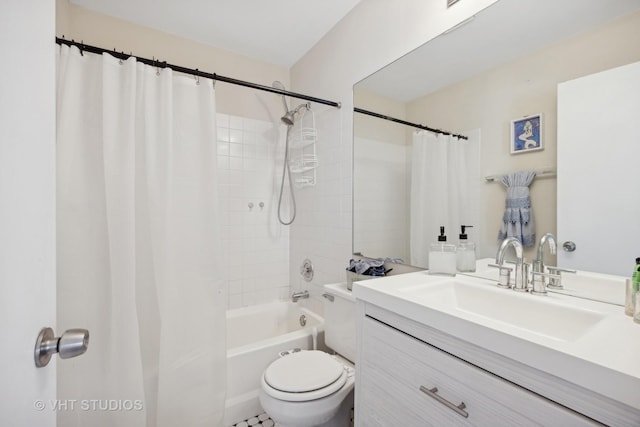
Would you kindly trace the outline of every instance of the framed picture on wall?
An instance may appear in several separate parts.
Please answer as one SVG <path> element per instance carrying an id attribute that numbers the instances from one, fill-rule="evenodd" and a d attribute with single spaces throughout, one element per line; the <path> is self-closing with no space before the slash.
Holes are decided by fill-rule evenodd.
<path id="1" fill-rule="evenodd" d="M 536 114 L 512 120 L 511 123 L 511 135 L 510 142 L 511 154 L 516 154 L 539 150 L 543 150 L 542 123 L 543 121 L 542 114 Z"/>

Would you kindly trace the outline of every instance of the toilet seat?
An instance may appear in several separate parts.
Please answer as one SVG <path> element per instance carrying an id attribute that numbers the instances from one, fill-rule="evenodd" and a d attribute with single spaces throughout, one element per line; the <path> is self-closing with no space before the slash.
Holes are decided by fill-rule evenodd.
<path id="1" fill-rule="evenodd" d="M 319 351 L 302 351 L 281 358 L 275 361 L 265 370 L 261 381 L 263 390 L 269 395 L 277 399 L 288 401 L 297 402 L 319 399 L 328 396 L 343 387 L 347 380 L 348 374 L 345 366 L 326 353 Z"/>

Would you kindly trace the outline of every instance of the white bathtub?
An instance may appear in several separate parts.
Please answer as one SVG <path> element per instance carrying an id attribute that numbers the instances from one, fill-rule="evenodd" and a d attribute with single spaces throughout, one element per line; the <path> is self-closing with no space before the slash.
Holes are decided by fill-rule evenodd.
<path id="1" fill-rule="evenodd" d="M 227 311 L 227 392 L 224 425 L 228 426 L 256 415 L 261 412 L 258 396 L 261 375 L 268 365 L 279 357 L 278 352 L 295 348 L 312 349 L 314 330 L 317 335 L 318 348 L 324 348 L 324 319 L 318 315 L 291 302 L 275 302 L 242 308 Z M 300 315 L 306 316 L 306 323 L 304 327 L 300 325 Z"/>

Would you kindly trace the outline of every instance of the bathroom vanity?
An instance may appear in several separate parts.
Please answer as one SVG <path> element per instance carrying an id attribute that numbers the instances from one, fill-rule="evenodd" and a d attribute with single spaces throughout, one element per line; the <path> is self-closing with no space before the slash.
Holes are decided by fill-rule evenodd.
<path id="1" fill-rule="evenodd" d="M 465 276 L 446 277 L 418 272 L 355 283 L 353 293 L 357 300 L 356 426 L 425 425 L 514 426 L 518 425 L 577 426 L 597 425 L 640 426 L 640 326 L 624 313 L 624 307 L 555 293 L 539 296 L 498 288 L 491 279 Z"/>

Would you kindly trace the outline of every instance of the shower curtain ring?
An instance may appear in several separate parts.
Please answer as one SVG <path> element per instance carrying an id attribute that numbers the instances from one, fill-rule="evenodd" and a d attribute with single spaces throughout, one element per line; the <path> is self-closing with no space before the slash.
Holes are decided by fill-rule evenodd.
<path id="1" fill-rule="evenodd" d="M 200 83 L 199 77 L 199 72 L 197 68 L 195 70 L 195 75 L 196 85 L 199 85 Z"/>

